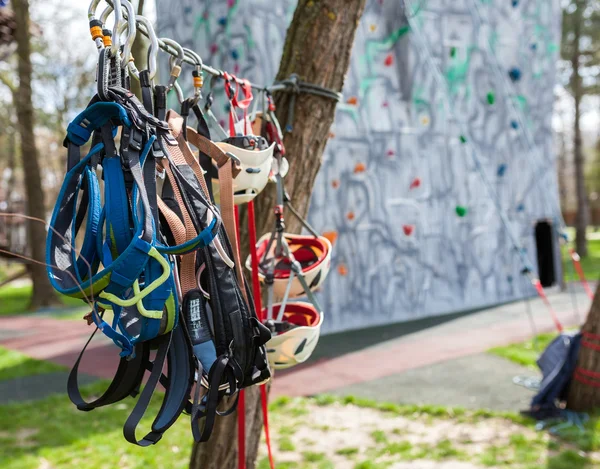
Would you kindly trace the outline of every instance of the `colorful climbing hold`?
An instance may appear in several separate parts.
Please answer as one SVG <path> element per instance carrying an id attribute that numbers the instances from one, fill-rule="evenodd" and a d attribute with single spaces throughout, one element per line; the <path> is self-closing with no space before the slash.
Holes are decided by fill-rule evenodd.
<path id="1" fill-rule="evenodd" d="M 532 43 L 530 46 L 531 49 L 535 51 L 536 49 L 537 51 L 537 43 Z"/>
<path id="2" fill-rule="evenodd" d="M 354 168 L 354 172 L 355 174 L 362 173 L 366 171 L 366 167 L 364 163 L 360 163 L 360 162 L 356 164 Z"/>
<path id="3" fill-rule="evenodd" d="M 348 270 L 345 264 L 341 263 L 340 265 L 339 263 L 337 270 L 340 275 L 345 276 L 348 274 Z"/>
<path id="4" fill-rule="evenodd" d="M 329 240 L 332 245 L 334 244 L 337 239 L 338 234 L 337 233 L 336 231 L 326 231 L 322 233 L 322 236 Z"/>
<path id="5" fill-rule="evenodd" d="M 218 20 L 218 24 L 223 27 L 227 25 L 227 17 L 220 17 Z"/>
<path id="6" fill-rule="evenodd" d="M 450 57 L 454 58 L 456 55 L 456 47 L 451 47 L 450 50 Z"/>
<path id="7" fill-rule="evenodd" d="M 518 0 L 512 0 L 512 5 L 513 7 L 517 7 L 519 2 Z"/>
<path id="8" fill-rule="evenodd" d="M 523 203 L 520 203 L 517 207 L 517 209 L 516 207 L 517 212 L 521 212 L 524 211 L 525 207 Z"/>
<path id="9" fill-rule="evenodd" d="M 348 212 L 346 216 L 348 220 L 354 220 L 355 216 L 354 212 L 350 211 L 351 212 Z"/>
<path id="10" fill-rule="evenodd" d="M 384 65 L 387 66 L 391 66 L 393 63 L 393 56 L 391 53 L 387 55 L 384 61 Z"/>
<path id="11" fill-rule="evenodd" d="M 375 32 L 377 28 L 377 25 L 375 24 L 370 24 L 369 28 L 371 32 Z"/>
<path id="12" fill-rule="evenodd" d="M 218 51 L 218 45 L 216 43 L 212 43 L 210 46 L 210 53 L 213 54 L 217 53 Z"/>
<path id="13" fill-rule="evenodd" d="M 487 101 L 489 105 L 493 105 L 495 101 L 495 97 L 494 93 L 490 91 L 490 92 L 487 93 Z"/>
<path id="14" fill-rule="evenodd" d="M 352 96 L 348 98 L 346 102 L 351 105 L 357 105 L 358 101 L 358 98 L 356 96 Z"/>
<path id="15" fill-rule="evenodd" d="M 461 135 L 459 138 L 461 143 L 466 143 L 467 140 L 465 136 Z"/>
<path id="16" fill-rule="evenodd" d="M 512 275 L 508 275 L 507 277 L 507 281 L 510 283 L 512 283 L 513 279 Z"/>
<path id="17" fill-rule="evenodd" d="M 236 48 L 231 50 L 231 55 L 234 60 L 238 60 L 239 58 L 239 54 Z"/>
<path id="18" fill-rule="evenodd" d="M 228 8 L 232 8 L 236 4 L 236 0 L 227 0 L 227 4 Z"/>
<path id="19" fill-rule="evenodd" d="M 464 217 L 467 213 L 468 209 L 466 207 L 459 205 L 457 205 L 455 209 L 456 213 L 459 217 Z"/>
<path id="20" fill-rule="evenodd" d="M 428 116 L 422 116 L 421 119 L 421 124 L 424 126 L 428 125 L 430 121 Z"/>
<path id="21" fill-rule="evenodd" d="M 500 177 L 504 176 L 505 172 L 506 172 L 507 166 L 505 163 L 503 163 L 499 165 L 497 171 L 497 176 Z"/>
<path id="22" fill-rule="evenodd" d="M 518 129 L 519 125 L 517 121 L 512 119 L 510 124 L 512 129 Z"/>
<path id="23" fill-rule="evenodd" d="M 411 190 L 419 187 L 421 183 L 421 180 L 417 177 L 415 177 L 412 181 L 409 187 Z"/>
<path id="24" fill-rule="evenodd" d="M 339 180 L 335 179 L 333 180 L 332 180 L 331 184 L 334 189 L 337 189 L 338 188 L 340 184 Z"/>
<path id="25" fill-rule="evenodd" d="M 385 102 L 382 102 L 382 107 L 386 108 L 389 107 L 389 103 L 387 101 L 383 101 Z"/>
<path id="26" fill-rule="evenodd" d="M 386 155 L 388 158 L 392 158 L 395 154 L 394 150 L 390 149 L 388 150 L 387 151 Z"/>
<path id="27" fill-rule="evenodd" d="M 413 232 L 414 228 L 414 225 L 403 225 L 403 231 L 406 236 L 410 236 Z"/>
<path id="28" fill-rule="evenodd" d="M 509 76 L 512 81 L 515 82 L 520 80 L 522 73 L 521 75 L 521 71 L 518 67 L 514 67 L 509 70 Z"/>

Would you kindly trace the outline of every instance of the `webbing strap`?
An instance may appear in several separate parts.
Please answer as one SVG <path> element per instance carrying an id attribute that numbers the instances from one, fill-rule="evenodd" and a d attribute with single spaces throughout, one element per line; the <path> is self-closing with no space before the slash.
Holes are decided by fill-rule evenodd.
<path id="1" fill-rule="evenodd" d="M 243 389 L 239 391 L 239 397 L 237 410 L 238 432 L 238 469 L 246 469 L 246 456 L 245 433 L 245 427 L 246 423 L 245 418 L 245 393 Z"/>
<path id="2" fill-rule="evenodd" d="M 126 440 L 133 444 L 145 447 L 157 443 L 162 437 L 162 432 L 155 431 L 153 430 L 144 436 L 141 440 L 137 440 L 135 433 L 138 425 L 145 413 L 149 405 L 152 396 L 161 377 L 163 368 L 171 342 L 173 332 L 169 332 L 168 337 L 161 338 L 153 365 L 151 374 L 133 410 L 129 416 L 123 428 L 123 433 Z"/>
<path id="3" fill-rule="evenodd" d="M 194 225 L 191 219 L 176 181 L 167 158 L 163 158 L 160 162 L 171 182 L 171 186 L 176 200 L 183 217 L 183 222 L 185 233 L 185 242 L 194 239 L 197 234 L 194 228 Z M 196 250 L 182 256 L 181 261 L 180 274 L 182 295 L 184 295 L 189 291 L 196 288 L 196 276 L 195 272 L 196 256 Z M 176 237 L 176 232 L 172 234 Z M 180 236 L 180 232 L 177 236 Z"/>
<path id="4" fill-rule="evenodd" d="M 594 294 L 589 285 L 586 278 L 580 261 L 580 257 L 576 251 L 572 247 L 570 250 L 570 255 L 574 266 L 576 270 L 584 288 L 590 300 L 593 300 Z"/>
<path id="5" fill-rule="evenodd" d="M 98 398 L 89 402 L 84 400 L 79 388 L 78 381 L 78 371 L 80 363 L 88 346 L 98 330 L 97 326 L 90 336 L 79 355 L 69 374 L 67 385 L 67 390 L 69 398 L 74 405 L 80 410 L 87 411 L 117 402 L 132 394 L 141 382 L 144 372 L 144 363 L 148 355 L 148 347 L 142 343 L 135 346 L 136 353 L 126 358 L 121 358 L 116 372 L 111 383 L 104 393 Z"/>

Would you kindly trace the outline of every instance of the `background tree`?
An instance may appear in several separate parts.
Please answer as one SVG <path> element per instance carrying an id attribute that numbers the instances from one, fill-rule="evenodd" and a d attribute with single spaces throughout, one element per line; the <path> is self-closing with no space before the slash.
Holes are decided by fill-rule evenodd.
<path id="1" fill-rule="evenodd" d="M 580 123 L 582 111 L 582 100 L 586 94 L 597 94 L 598 90 L 597 77 L 597 69 L 600 59 L 598 51 L 600 44 L 600 6 L 595 0 L 570 0 L 563 11 L 561 55 L 567 66 L 567 71 L 569 76 L 568 89 L 574 101 L 573 140 L 573 151 L 575 171 L 575 181 L 577 200 L 576 231 L 576 249 L 583 258 L 588 255 L 586 236 L 586 229 L 589 222 L 589 204 L 585 181 L 585 161 Z"/>
<path id="2" fill-rule="evenodd" d="M 296 72 L 302 80 L 341 92 L 350 61 L 350 55 L 357 26 L 366 0 L 325 0 L 318 2 L 310 0 L 299 0 L 287 34 L 277 79 L 284 79 Z M 286 134 L 284 141 L 290 164 L 290 170 L 284 181 L 294 206 L 306 215 L 312 190 L 335 114 L 336 102 L 316 96 L 304 94 L 295 100 L 293 132 Z M 215 430 L 209 442 L 195 445 L 191 456 L 190 469 L 232 469 L 236 468 L 237 452 L 231 450 L 237 440 L 237 415 L 217 419 Z M 250 469 L 255 467 L 262 426 L 259 389 L 255 386 L 246 390 L 246 465 Z M 256 199 L 256 217 L 258 234 L 272 229 L 274 197 L 272 189 Z M 286 121 L 291 100 L 288 94 L 278 93 L 275 97 L 278 117 L 282 123 Z M 292 217 L 286 216 L 286 232 L 300 232 L 300 224 Z M 242 221 L 240 227 L 247 227 L 246 223 Z"/>
<path id="3" fill-rule="evenodd" d="M 34 118 L 34 110 L 32 96 L 32 74 L 29 0 L 14 0 L 13 5 L 15 16 L 16 28 L 14 33 L 17 46 L 18 66 L 18 86 L 11 88 L 16 109 L 18 128 L 20 139 L 21 156 L 27 200 L 27 212 L 30 216 L 42 219 L 46 217 L 38 150 L 36 144 Z M 30 303 L 30 309 L 35 309 L 53 304 L 58 300 L 47 277 L 45 266 L 33 262 L 29 266 L 30 275 L 33 283 L 33 292 Z M 46 232 L 44 224 L 33 222 L 28 222 L 28 238 L 31 258 L 39 262 L 44 262 Z"/>

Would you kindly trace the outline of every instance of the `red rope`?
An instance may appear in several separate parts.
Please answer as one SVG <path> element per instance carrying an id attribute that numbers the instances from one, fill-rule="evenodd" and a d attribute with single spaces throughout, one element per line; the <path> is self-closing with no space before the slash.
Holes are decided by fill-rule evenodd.
<path id="1" fill-rule="evenodd" d="M 600 379 L 600 373 L 591 372 L 591 371 L 583 369 L 578 367 L 575 371 L 573 376 L 575 380 L 592 387 L 600 388 L 600 381 L 594 381 L 594 379 Z M 593 378 L 588 380 L 588 377 Z"/>
<path id="2" fill-rule="evenodd" d="M 262 313 L 262 306 L 260 285 L 258 273 L 258 257 L 256 249 L 257 236 L 256 232 L 254 204 L 251 200 L 248 204 L 248 226 L 250 246 L 250 251 L 252 267 L 252 278 L 254 301 L 257 314 L 260 321 L 264 320 Z M 268 403 L 267 399 L 266 384 L 260 385 L 261 401 L 261 405 L 265 432 L 265 436 L 270 466 L 271 469 L 275 469 L 270 438 L 268 415 Z"/>
<path id="3" fill-rule="evenodd" d="M 246 457 L 245 444 L 245 394 L 243 389 L 239 391 L 239 396 L 237 414 L 238 453 L 238 469 L 246 469 L 245 461 Z M 240 238 L 239 215 L 239 211 L 237 205 L 234 208 L 234 214 L 236 231 L 235 235 L 237 238 L 238 253 L 241 258 Z M 243 282 L 243 279 L 239 280 Z"/>
<path id="4" fill-rule="evenodd" d="M 561 333 L 563 332 L 564 328 L 551 304 L 548 299 L 541 284 L 539 279 L 535 278 L 532 278 L 531 281 L 532 284 L 535 288 L 538 294 L 550 312 L 553 321 L 558 332 Z"/>
<path id="5" fill-rule="evenodd" d="M 593 340 L 600 341 L 600 335 L 599 335 L 584 331 L 582 331 L 582 336 L 589 339 Z"/>
<path id="6" fill-rule="evenodd" d="M 581 344 L 583 347 L 597 351 L 600 351 L 600 344 L 593 343 L 582 339 Z M 582 337 L 585 338 L 597 341 L 600 341 L 600 336 L 589 332 L 582 332 Z"/>
<path id="7" fill-rule="evenodd" d="M 589 298 L 593 301 L 594 295 L 586 279 L 585 274 L 581 265 L 580 261 L 580 257 L 576 251 L 571 247 L 570 253 L 573 264 L 578 274 L 579 278 L 582 283 L 585 290 Z"/>

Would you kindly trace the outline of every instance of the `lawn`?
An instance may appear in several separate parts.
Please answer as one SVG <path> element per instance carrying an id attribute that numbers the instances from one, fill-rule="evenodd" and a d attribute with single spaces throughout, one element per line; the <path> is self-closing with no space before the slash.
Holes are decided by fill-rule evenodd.
<path id="1" fill-rule="evenodd" d="M 0 347 L 0 381 L 12 379 L 25 376 L 42 374 L 67 370 L 62 366 L 46 361 L 38 360 L 29 357 L 19 352 Z"/>
<path id="2" fill-rule="evenodd" d="M 488 352 L 507 359 L 521 365 L 537 369 L 536 361 L 539 356 L 551 341 L 558 336 L 556 333 L 545 333 L 524 342 L 518 343 L 492 348 Z"/>
<path id="3" fill-rule="evenodd" d="M 17 314 L 28 312 L 27 309 L 32 293 L 32 285 L 15 286 L 7 285 L 0 289 L 0 316 L 6 315 Z M 65 295 L 59 295 L 61 302 L 67 307 L 71 308 L 80 306 L 84 306 L 84 303 L 80 300 L 64 296 Z"/>
<path id="4" fill-rule="evenodd" d="M 395 463 L 415 461 L 415 467 L 435 467 L 438 462 L 459 461 L 473 467 L 508 467 L 518 469 L 585 469 L 595 467 L 594 453 L 600 446 L 594 435 L 600 428 L 597 421 L 589 423 L 584 438 L 562 439 L 533 429 L 533 423 L 515 414 L 426 406 L 402 406 L 349 397 L 318 396 L 314 398 L 279 398 L 270 403 L 271 434 L 277 469 L 378 469 L 392 467 Z M 76 410 L 64 395 L 55 395 L 34 403 L 20 403 L 0 406 L 0 465 L 3 469 L 56 468 L 66 469 L 95 468 L 187 468 L 192 445 L 188 417 L 182 416 L 158 444 L 148 448 L 134 447 L 124 441 L 121 428 L 134 402 L 132 398 L 115 405 L 85 413 Z M 148 428 L 160 404 L 160 393 L 151 405 L 141 428 Z M 264 440 L 260 448 L 258 469 L 268 469 Z M 87 386 L 88 393 L 97 395 L 107 386 L 106 381 Z"/>
<path id="5" fill-rule="evenodd" d="M 581 259 L 581 265 L 586 277 L 589 282 L 594 282 L 600 279 L 600 237 L 597 233 L 588 232 L 588 256 Z M 578 275 L 574 268 L 568 248 L 574 246 L 574 235 L 570 236 L 571 242 L 566 246 L 562 246 L 563 270 L 566 281 L 576 280 L 576 282 L 580 280 Z"/>

